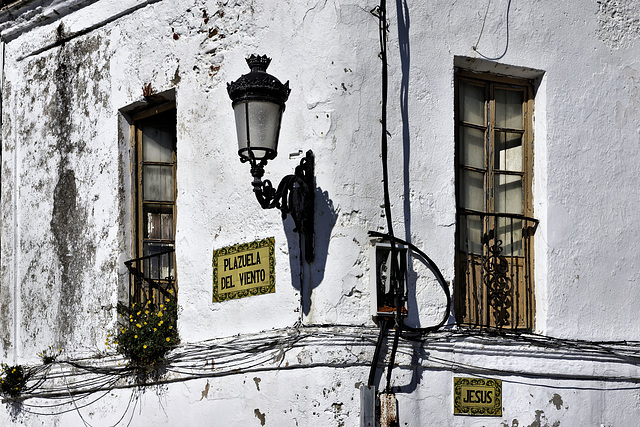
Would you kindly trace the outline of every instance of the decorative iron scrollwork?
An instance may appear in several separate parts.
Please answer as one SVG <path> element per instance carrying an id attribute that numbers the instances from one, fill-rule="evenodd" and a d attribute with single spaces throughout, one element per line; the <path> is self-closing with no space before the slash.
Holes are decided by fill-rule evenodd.
<path id="1" fill-rule="evenodd" d="M 502 240 L 497 239 L 493 245 L 489 245 L 488 242 L 485 243 L 488 251 L 488 256 L 485 258 L 483 266 L 484 273 L 483 278 L 484 284 L 488 292 L 489 305 L 495 322 L 495 326 L 500 327 L 508 325 L 510 321 L 510 313 L 513 303 L 511 294 L 512 294 L 513 283 L 509 275 L 509 263 L 505 257 L 500 255 L 503 251 L 502 244 Z"/>

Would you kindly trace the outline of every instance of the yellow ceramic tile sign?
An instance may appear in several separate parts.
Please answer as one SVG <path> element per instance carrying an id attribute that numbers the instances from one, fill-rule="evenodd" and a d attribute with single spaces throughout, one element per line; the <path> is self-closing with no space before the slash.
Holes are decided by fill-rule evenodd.
<path id="1" fill-rule="evenodd" d="M 502 416 L 502 391 L 501 380 L 496 379 L 466 378 L 454 377 L 454 414 L 459 415 L 498 416 Z"/>
<path id="2" fill-rule="evenodd" d="M 275 257 L 274 252 L 275 240 L 273 237 L 262 240 L 223 248 L 213 251 L 213 302 L 219 302 L 231 299 L 235 299 L 253 295 L 258 295 L 275 292 Z"/>

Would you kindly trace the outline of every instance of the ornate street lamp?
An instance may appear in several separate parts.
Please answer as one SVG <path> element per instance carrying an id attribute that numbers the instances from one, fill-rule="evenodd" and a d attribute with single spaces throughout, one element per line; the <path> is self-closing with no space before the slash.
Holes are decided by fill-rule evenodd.
<path id="1" fill-rule="evenodd" d="M 305 259 L 312 263 L 314 256 L 314 156 L 310 149 L 296 168 L 294 174 L 285 176 L 275 190 L 270 180 L 262 180 L 267 162 L 277 156 L 277 149 L 281 120 L 290 91 L 287 81 L 284 85 L 276 78 L 265 71 L 272 60 L 266 56 L 251 55 L 246 61 L 251 70 L 248 74 L 243 75 L 234 82 L 228 83 L 227 88 L 234 110 L 238 143 L 238 152 L 241 162 L 250 162 L 253 190 L 262 208 L 266 209 L 277 208 L 281 211 L 283 220 L 289 213 L 294 221 L 297 232 L 304 236 L 305 244 Z"/>

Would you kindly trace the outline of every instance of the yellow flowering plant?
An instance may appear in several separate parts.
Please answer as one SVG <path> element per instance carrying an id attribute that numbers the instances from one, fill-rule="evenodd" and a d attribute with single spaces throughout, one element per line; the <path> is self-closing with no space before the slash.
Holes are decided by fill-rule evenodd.
<path id="1" fill-rule="evenodd" d="M 2 371 L 0 378 L 0 392 L 5 396 L 12 398 L 17 398 L 23 393 L 26 387 L 26 384 L 29 378 L 30 374 L 22 365 L 16 365 L 10 366 L 4 363 L 1 365 Z"/>
<path id="2" fill-rule="evenodd" d="M 44 350 L 40 353 L 38 355 L 41 359 L 43 364 L 46 365 L 56 362 L 58 356 L 62 353 L 62 349 L 54 349 L 54 347 L 50 345 L 47 349 Z"/>
<path id="3" fill-rule="evenodd" d="M 107 348 L 114 346 L 117 352 L 127 357 L 134 366 L 151 366 L 162 362 L 169 351 L 178 345 L 180 341 L 176 326 L 177 318 L 177 304 L 173 301 L 166 301 L 162 304 L 158 305 L 151 302 L 143 303 L 134 303 L 130 307 L 122 304 L 118 305 L 119 318 L 120 320 L 115 337 L 108 336 L 106 342 Z"/>

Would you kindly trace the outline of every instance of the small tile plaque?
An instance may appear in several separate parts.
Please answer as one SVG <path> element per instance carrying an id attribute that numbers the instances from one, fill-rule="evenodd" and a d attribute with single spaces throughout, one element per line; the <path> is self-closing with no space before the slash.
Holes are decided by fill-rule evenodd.
<path id="1" fill-rule="evenodd" d="M 468 378 L 454 377 L 454 415 L 496 416 L 502 416 L 502 387 L 501 380 L 497 379 Z"/>

